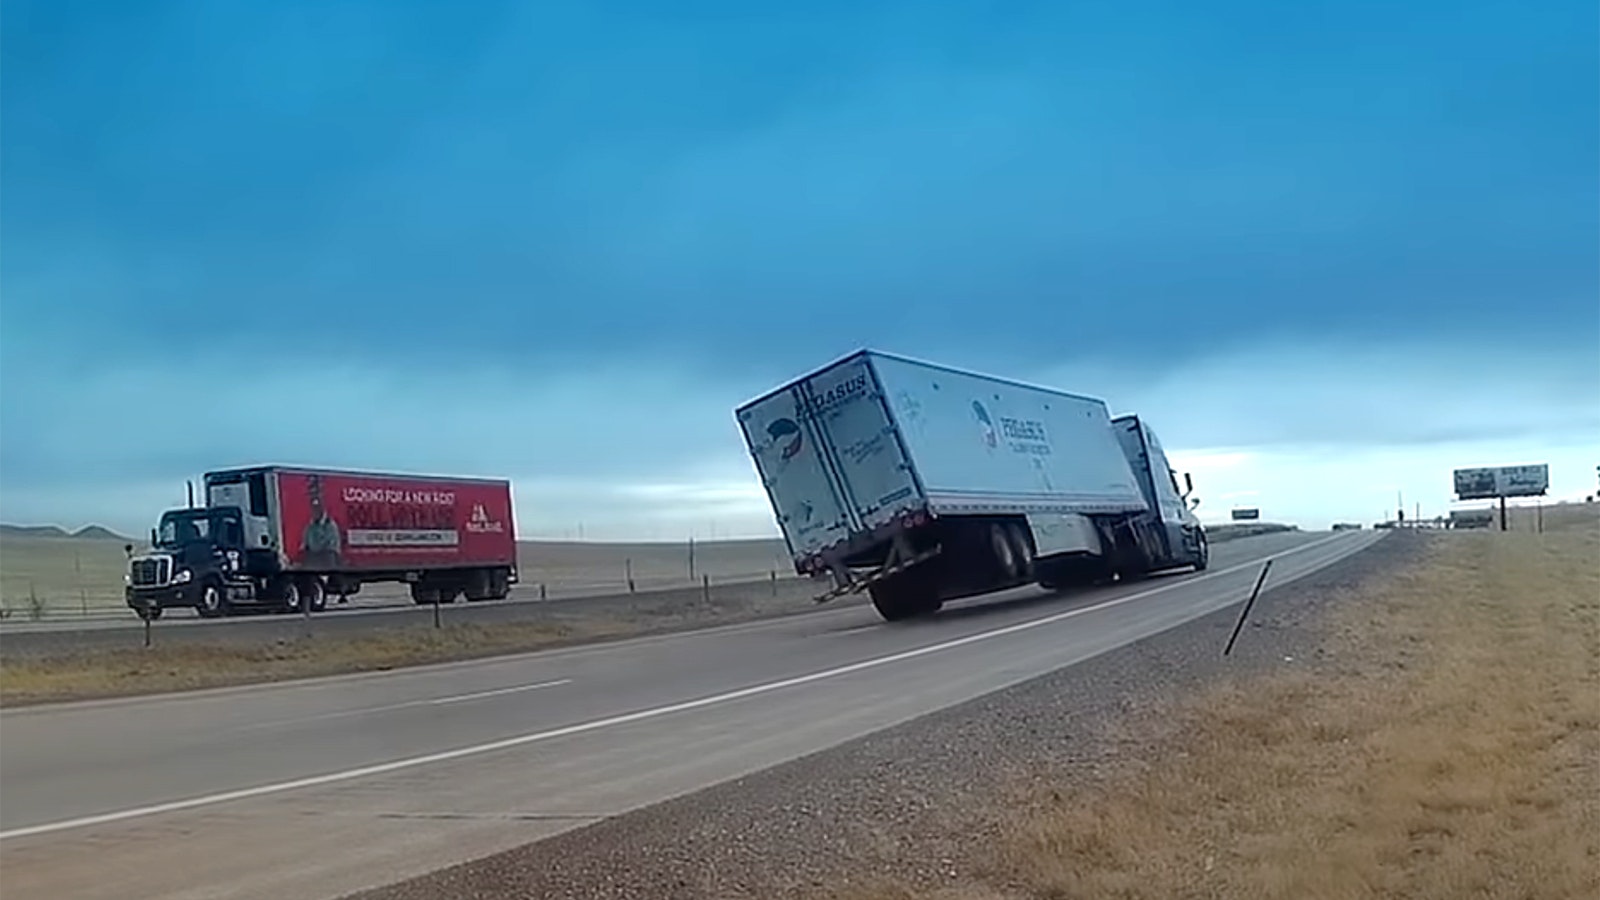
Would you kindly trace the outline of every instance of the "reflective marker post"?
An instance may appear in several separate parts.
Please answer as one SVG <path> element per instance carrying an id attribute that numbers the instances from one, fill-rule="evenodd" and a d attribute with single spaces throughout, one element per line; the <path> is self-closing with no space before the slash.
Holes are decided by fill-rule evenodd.
<path id="1" fill-rule="evenodd" d="M 1253 590 L 1237 622 L 1224 651 L 1224 656 L 1229 655 L 1240 632 L 1259 594 L 1270 569 L 1273 560 L 1269 558 L 1265 563 L 1256 582 Z"/>

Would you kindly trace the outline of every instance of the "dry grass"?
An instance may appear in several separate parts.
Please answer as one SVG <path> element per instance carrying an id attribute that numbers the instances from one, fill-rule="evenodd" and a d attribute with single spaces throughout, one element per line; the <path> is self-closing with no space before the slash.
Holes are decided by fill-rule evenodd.
<path id="1" fill-rule="evenodd" d="M 495 655 L 623 634 L 628 630 L 622 623 L 593 621 L 582 623 L 505 623 L 489 626 L 458 624 L 403 630 L 378 630 L 353 637 L 314 637 L 259 644 L 161 644 L 142 650 L 97 651 L 38 659 L 20 658 L 0 660 L 0 702 L 7 706 L 51 700 L 76 699 L 212 687 L 402 667 Z"/>
<path id="2" fill-rule="evenodd" d="M 1547 533 L 1456 533 L 1436 535 L 1428 559 L 1377 596 L 1351 597 L 1336 615 L 1333 666 L 1224 685 L 1172 711 L 1156 753 L 1128 764 L 1107 784 L 1024 799 L 989 867 L 960 898 L 1072 898 L 1581 898 L 1600 897 L 1600 529 L 1590 511 L 1546 520 Z M 841 892 L 851 900 L 899 900 L 913 893 L 888 886 Z"/>

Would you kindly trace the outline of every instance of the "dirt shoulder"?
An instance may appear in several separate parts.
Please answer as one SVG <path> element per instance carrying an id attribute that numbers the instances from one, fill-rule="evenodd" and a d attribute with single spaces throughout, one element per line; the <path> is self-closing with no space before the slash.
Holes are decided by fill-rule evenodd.
<path id="1" fill-rule="evenodd" d="M 1600 693 L 1595 658 L 1600 532 L 1593 522 L 1544 535 L 1395 533 L 1369 551 L 1263 597 L 1231 658 L 1220 656 L 1238 609 L 1226 610 L 1040 679 L 755 775 L 492 857 L 360 895 L 361 900 L 540 897 L 980 898 L 1238 896 L 1589 896 L 1597 885 L 1595 799 Z"/>

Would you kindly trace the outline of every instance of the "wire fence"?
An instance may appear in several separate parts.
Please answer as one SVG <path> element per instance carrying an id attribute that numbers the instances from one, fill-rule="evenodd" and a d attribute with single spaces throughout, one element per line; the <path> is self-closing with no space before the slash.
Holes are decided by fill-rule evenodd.
<path id="1" fill-rule="evenodd" d="M 711 586 L 744 585 L 766 582 L 779 585 L 803 580 L 790 569 L 769 568 L 765 570 L 725 571 L 701 573 L 696 577 L 659 575 L 631 576 L 626 565 L 620 577 L 585 577 L 582 573 L 522 574 L 506 602 L 613 598 L 627 595 L 674 591 Z M 0 622 L 84 621 L 132 616 L 119 587 L 114 593 L 81 584 L 77 589 L 57 587 L 55 591 L 41 590 L 39 583 L 30 580 L 0 595 Z M 413 605 L 406 584 L 381 583 L 367 585 L 344 604 L 329 596 L 327 609 L 365 609 Z M 183 610 L 171 610 L 169 614 L 193 614 Z"/>

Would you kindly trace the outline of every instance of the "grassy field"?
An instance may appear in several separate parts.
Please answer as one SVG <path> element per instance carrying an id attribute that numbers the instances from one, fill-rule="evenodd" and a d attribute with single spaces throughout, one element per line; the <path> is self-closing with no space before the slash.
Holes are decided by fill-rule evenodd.
<path id="1" fill-rule="evenodd" d="M 19 619 L 103 614 L 124 609 L 122 591 L 126 563 L 122 540 L 20 533 L 0 530 L 0 609 L 9 617 Z M 694 584 L 689 573 L 689 544 L 641 543 L 520 542 L 518 547 L 519 569 L 523 592 L 536 592 L 543 583 L 550 598 L 625 592 L 630 568 L 637 590 L 669 588 Z M 784 546 L 779 540 L 697 542 L 694 548 L 694 576 L 708 575 L 716 582 L 762 579 L 775 569 L 781 578 L 794 574 Z M 406 597 L 401 586 L 375 585 L 359 594 L 361 600 L 398 600 Z"/>
<path id="2" fill-rule="evenodd" d="M 1160 751 L 1124 763 L 1107 781 L 1088 788 L 1030 789 L 1012 813 L 988 868 L 932 896 L 892 885 L 827 894 L 859 900 L 936 896 L 953 900 L 1104 898 L 1541 898 L 1600 897 L 1600 527 L 1593 506 L 1546 510 L 1544 531 L 1435 533 L 1426 561 L 1393 584 L 1347 600 L 1333 613 L 1332 664 L 1224 684 L 1173 709 Z"/>

